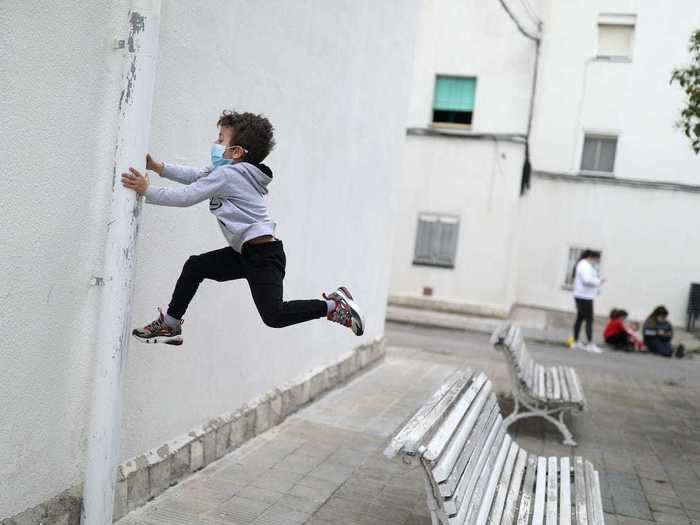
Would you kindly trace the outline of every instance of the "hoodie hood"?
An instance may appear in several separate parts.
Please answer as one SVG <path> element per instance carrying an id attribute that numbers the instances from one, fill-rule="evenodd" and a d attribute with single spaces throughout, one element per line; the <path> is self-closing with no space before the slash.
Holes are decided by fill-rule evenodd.
<path id="1" fill-rule="evenodd" d="M 273 172 L 266 164 L 255 164 L 244 162 L 240 162 L 238 163 L 221 166 L 220 169 L 233 170 L 244 178 L 262 195 L 268 195 L 268 186 L 272 180 Z"/>

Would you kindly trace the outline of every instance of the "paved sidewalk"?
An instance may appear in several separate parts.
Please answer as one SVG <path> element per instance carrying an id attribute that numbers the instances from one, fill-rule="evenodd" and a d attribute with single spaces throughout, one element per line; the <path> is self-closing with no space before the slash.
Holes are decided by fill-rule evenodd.
<path id="1" fill-rule="evenodd" d="M 493 333 L 496 328 L 506 322 L 502 319 L 481 316 L 442 312 L 433 310 L 393 305 L 389 305 L 387 311 L 387 320 L 391 322 L 417 326 L 445 328 L 489 334 Z M 526 338 L 532 341 L 561 345 L 571 335 L 572 327 L 570 323 L 542 326 L 539 320 L 523 318 L 511 321 L 520 326 Z M 674 344 L 684 344 L 688 350 L 695 350 L 700 348 L 700 339 L 694 334 L 687 332 L 680 326 L 674 326 Z M 594 338 L 600 343 L 601 336 L 604 325 L 597 321 L 594 327 Z"/>
<path id="2" fill-rule="evenodd" d="M 120 525 L 144 524 L 233 525 L 257 524 L 370 525 L 430 524 L 420 474 L 384 458 L 381 453 L 388 438 L 456 367 L 472 366 L 486 371 L 500 392 L 507 390 L 507 373 L 502 357 L 488 346 L 487 336 L 389 325 L 386 331 L 390 344 L 400 345 L 389 350 L 386 361 L 343 388 L 332 393 L 207 468 L 120 521 Z M 625 525 L 657 523 L 700 523 L 700 358 L 685 361 L 665 360 L 654 356 L 607 353 L 599 356 L 534 345 L 531 353 L 544 362 L 574 363 L 579 370 L 591 410 L 573 421 L 572 429 L 580 445 L 574 452 L 592 460 L 600 472 L 607 523 Z M 520 422 L 511 429 L 516 440 L 530 451 L 547 455 L 569 455 L 574 450 L 559 444 L 559 435 L 540 421 L 532 419 Z"/>

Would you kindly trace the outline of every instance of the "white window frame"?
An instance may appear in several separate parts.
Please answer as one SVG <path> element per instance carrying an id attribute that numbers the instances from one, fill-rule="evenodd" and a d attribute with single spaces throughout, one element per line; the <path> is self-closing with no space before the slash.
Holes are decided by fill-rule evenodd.
<path id="1" fill-rule="evenodd" d="M 459 215 L 431 212 L 419 212 L 416 227 L 413 262 L 413 265 L 422 266 L 427 266 L 451 269 L 455 268 L 457 253 L 457 249 L 459 242 L 459 233 L 460 219 Z M 446 260 L 440 260 L 440 253 L 433 254 L 429 257 L 422 257 L 419 255 L 421 222 L 430 222 L 448 224 L 455 226 L 454 239 L 453 244 L 446 249 Z"/>
<path id="2" fill-rule="evenodd" d="M 634 14 L 608 13 L 600 13 L 598 19 L 597 27 L 596 60 L 615 62 L 631 62 L 633 58 L 633 54 L 636 34 L 637 16 Z M 627 27 L 632 29 L 632 34 L 629 46 L 628 54 L 624 55 L 617 55 L 601 54 L 600 49 L 600 26 L 612 26 Z"/>
<path id="3" fill-rule="evenodd" d="M 613 131 L 584 130 L 583 136 L 581 141 L 581 145 L 579 159 L 579 172 L 581 175 L 585 175 L 601 177 L 615 177 L 619 146 L 620 142 L 620 135 Z M 585 149 L 586 138 L 597 139 L 615 139 L 615 155 L 613 161 L 612 171 L 608 172 L 606 171 L 588 170 L 583 168 L 583 157 Z"/>

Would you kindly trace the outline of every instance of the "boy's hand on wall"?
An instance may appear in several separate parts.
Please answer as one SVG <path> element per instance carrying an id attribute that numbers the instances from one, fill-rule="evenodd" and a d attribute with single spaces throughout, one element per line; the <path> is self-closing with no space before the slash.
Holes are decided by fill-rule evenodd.
<path id="1" fill-rule="evenodd" d="M 131 166 L 128 173 L 122 173 L 122 185 L 127 188 L 132 189 L 142 196 L 145 193 L 149 185 L 149 179 Z"/>
<path id="2" fill-rule="evenodd" d="M 156 172 L 160 175 L 163 169 L 163 163 L 154 160 L 149 153 L 146 157 L 146 169 Z"/>

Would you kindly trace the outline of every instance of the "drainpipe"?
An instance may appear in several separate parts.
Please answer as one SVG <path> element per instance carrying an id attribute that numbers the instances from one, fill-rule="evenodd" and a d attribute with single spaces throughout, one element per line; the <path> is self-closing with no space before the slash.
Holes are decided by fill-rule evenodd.
<path id="1" fill-rule="evenodd" d="M 82 525 L 108 525 L 112 524 L 116 468 L 119 458 L 119 441 L 122 380 L 126 366 L 131 318 L 135 259 L 134 254 L 142 202 L 135 192 L 122 187 L 119 175 L 133 165 L 143 168 L 148 145 L 160 23 L 160 0 L 132 0 L 128 16 L 128 36 L 114 41 L 115 49 L 124 49 L 124 67 L 121 79 L 122 87 L 118 108 L 118 127 L 113 164 L 110 211 L 107 221 L 107 237 L 105 251 L 104 274 L 97 284 L 103 285 L 96 343 L 96 359 L 95 384 L 89 432 L 81 521 Z"/>
<path id="2" fill-rule="evenodd" d="M 504 0 L 499 0 L 502 7 L 514 23 L 521 34 L 527 38 L 535 42 L 535 56 L 533 76 L 528 117 L 525 150 L 525 157 L 522 172 L 520 194 L 523 195 L 527 192 L 530 186 L 531 167 L 530 158 L 530 137 L 533 117 L 537 83 L 541 38 L 543 28 L 543 24 L 541 20 L 531 13 L 537 28 L 537 34 L 533 34 L 526 30 Z M 528 6 L 524 2 L 522 6 Z"/>

